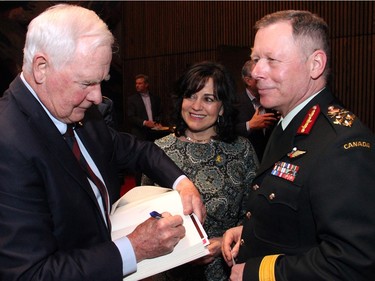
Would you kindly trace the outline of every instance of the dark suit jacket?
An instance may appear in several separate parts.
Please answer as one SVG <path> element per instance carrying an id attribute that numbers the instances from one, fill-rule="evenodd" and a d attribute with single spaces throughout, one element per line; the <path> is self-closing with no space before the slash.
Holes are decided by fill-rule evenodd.
<path id="1" fill-rule="evenodd" d="M 140 94 L 138 93 L 132 95 L 128 98 L 127 115 L 131 126 L 130 131 L 131 133 L 141 139 L 146 140 L 153 141 L 151 129 L 143 126 L 143 122 L 148 119 L 147 111 L 142 98 Z M 150 94 L 151 109 L 154 121 L 161 118 L 161 103 L 159 97 Z"/>
<path id="2" fill-rule="evenodd" d="M 0 143 L 0 280 L 17 280 L 122 280 L 122 261 L 119 253 L 111 238 L 102 216 L 95 197 L 86 177 L 60 133 L 39 103 L 26 88 L 18 76 L 0 101 L 0 129 L 2 133 Z M 106 184 L 112 203 L 119 198 L 120 186 L 117 175 L 118 169 L 142 170 L 154 177 L 164 186 L 171 187 L 175 179 L 182 173 L 164 153 L 152 143 L 137 141 L 130 135 L 116 132 L 106 126 L 97 108 L 93 106 L 87 112 L 82 125 L 77 132 L 96 164 Z"/>
<path id="3" fill-rule="evenodd" d="M 263 153 L 271 132 L 274 126 L 266 129 L 264 135 L 263 130 L 254 130 L 247 131 L 246 126 L 246 122 L 250 120 L 254 116 L 255 110 L 253 104 L 246 91 L 241 92 L 243 93 L 238 94 L 237 99 L 237 103 L 235 107 L 238 112 L 236 124 L 235 129 L 237 134 L 245 137 L 249 139 L 253 146 L 260 162 L 262 159 Z M 266 112 L 272 112 L 271 110 Z"/>
<path id="4" fill-rule="evenodd" d="M 118 129 L 118 125 L 116 115 L 114 110 L 114 106 L 113 101 L 109 98 L 105 96 L 103 96 L 102 103 L 101 103 L 97 106 L 99 111 L 103 117 L 104 120 L 107 125 L 112 128 L 116 130 Z"/>
<path id="5" fill-rule="evenodd" d="M 269 157 L 265 155 L 256 176 L 247 209 L 251 214 L 244 223 L 242 236 L 243 242 L 240 248 L 239 261 L 246 262 L 243 280 L 258 280 L 259 263 L 265 255 L 283 254 L 275 265 L 276 280 L 309 280 L 352 281 L 373 280 L 375 275 L 375 215 L 374 211 L 375 193 L 375 164 L 374 135 L 356 118 L 351 126 L 338 125 L 345 118 L 350 124 L 351 113 L 345 113 L 327 89 L 320 93 L 296 115 L 277 142 L 278 147 L 277 152 Z M 319 105 L 321 111 L 308 135 L 297 133 L 309 111 L 315 105 Z M 294 171 L 298 168 L 294 181 L 283 178 L 284 174 L 272 175 L 275 163 L 280 161 L 289 164 L 289 170 Z M 306 152 L 295 157 L 287 155 L 296 147 L 299 152 Z M 339 110 L 335 112 L 329 108 L 332 104 Z"/>

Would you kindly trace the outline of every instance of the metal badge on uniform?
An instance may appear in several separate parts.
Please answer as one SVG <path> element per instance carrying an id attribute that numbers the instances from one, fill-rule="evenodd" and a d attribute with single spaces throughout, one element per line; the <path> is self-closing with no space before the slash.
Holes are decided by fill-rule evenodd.
<path id="1" fill-rule="evenodd" d="M 299 167 L 299 166 L 284 162 L 280 161 L 276 163 L 275 164 L 275 165 L 271 173 L 271 174 L 275 176 L 280 177 L 289 181 L 293 182 L 298 173 Z"/>
<path id="2" fill-rule="evenodd" d="M 292 159 L 293 158 L 295 158 L 302 155 L 306 153 L 306 151 L 300 150 L 299 150 L 295 147 L 294 147 L 291 152 L 287 154 L 288 157 Z"/>
<path id="3" fill-rule="evenodd" d="M 328 116 L 330 116 L 333 121 L 333 124 L 339 125 L 347 127 L 351 127 L 356 117 L 354 114 L 349 111 L 345 109 L 338 108 L 333 106 L 329 106 L 328 109 Z"/>

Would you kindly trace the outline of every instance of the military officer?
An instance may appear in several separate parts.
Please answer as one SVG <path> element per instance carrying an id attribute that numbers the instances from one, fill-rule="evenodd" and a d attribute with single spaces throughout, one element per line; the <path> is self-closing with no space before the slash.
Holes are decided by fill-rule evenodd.
<path id="1" fill-rule="evenodd" d="M 327 86 L 329 71 L 329 59 L 328 28 L 323 19 L 307 11 L 281 11 L 266 16 L 256 23 L 256 34 L 251 56 L 255 64 L 252 75 L 256 80 L 262 106 L 280 111 L 282 116 L 281 120 L 271 136 L 252 187 L 252 191 L 247 207 L 248 211 L 244 225 L 228 230 L 224 236 L 222 250 L 227 263 L 232 267 L 230 280 L 258 280 L 262 281 L 285 280 L 303 281 L 336 280 L 375 280 L 375 216 L 373 210 L 375 199 L 375 163 L 374 136 L 354 114 L 344 108 L 334 97 Z"/>

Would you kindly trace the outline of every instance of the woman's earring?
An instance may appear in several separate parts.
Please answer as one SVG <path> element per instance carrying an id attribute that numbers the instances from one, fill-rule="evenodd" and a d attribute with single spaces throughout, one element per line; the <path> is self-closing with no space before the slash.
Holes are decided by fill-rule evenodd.
<path id="1" fill-rule="evenodd" d="M 219 115 L 217 119 L 217 123 L 219 126 L 223 124 L 224 122 L 224 117 L 221 115 Z"/>

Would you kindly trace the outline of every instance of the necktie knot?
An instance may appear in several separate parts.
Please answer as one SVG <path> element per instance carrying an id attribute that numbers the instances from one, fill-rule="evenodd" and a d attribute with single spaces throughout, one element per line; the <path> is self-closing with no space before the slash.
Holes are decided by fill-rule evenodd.
<path id="1" fill-rule="evenodd" d="M 252 100 L 252 104 L 253 103 L 255 109 L 257 109 L 261 110 L 263 108 L 259 100 L 255 98 Z"/>
<path id="2" fill-rule="evenodd" d="M 74 137 L 74 130 L 73 132 L 74 125 L 72 124 L 67 124 L 67 129 L 64 135 L 64 136 L 73 137 Z"/>
<path id="3" fill-rule="evenodd" d="M 264 108 L 261 104 L 259 100 L 260 99 L 254 98 L 252 101 L 254 108 L 259 110 L 259 113 L 262 114 L 266 113 Z"/>

